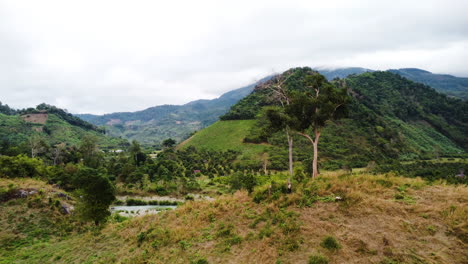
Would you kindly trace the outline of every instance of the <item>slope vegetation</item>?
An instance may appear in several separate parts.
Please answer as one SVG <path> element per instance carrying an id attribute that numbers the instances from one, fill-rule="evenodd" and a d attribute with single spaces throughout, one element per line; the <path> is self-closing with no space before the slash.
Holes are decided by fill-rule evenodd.
<path id="1" fill-rule="evenodd" d="M 7 253 L 1 248 L 0 263 L 78 263 L 378 263 L 382 264 L 399 263 L 464 263 L 468 257 L 467 238 L 467 187 L 435 183 L 428 185 L 424 180 L 381 175 L 331 173 L 320 178 L 297 186 L 292 194 L 286 194 L 274 188 L 271 196 L 262 196 L 265 190 L 259 187 L 250 197 L 245 191 L 224 196 L 214 201 L 189 202 L 172 211 L 109 223 L 104 229 L 66 236 L 40 244 L 25 245 Z M 9 205 L 0 204 L 2 211 L 8 215 L 15 209 Z M 307 262 L 318 257 L 329 262 Z M 6 232 L 7 225 L 1 225 L 2 232 Z M 18 224 L 28 220 L 19 217 Z"/>
<path id="2" fill-rule="evenodd" d="M 468 78 L 456 77 L 451 75 L 445 74 L 436 74 L 423 70 L 415 68 L 402 68 L 404 69 L 393 70 L 389 70 L 389 71 L 400 75 L 411 80 L 425 84 L 434 88 L 440 92 L 455 97 L 461 98 L 467 101 L 468 97 Z"/>
<path id="3" fill-rule="evenodd" d="M 468 112 L 468 103 L 457 99 L 453 99 L 438 93 L 433 89 L 427 86 L 413 82 L 390 72 L 368 72 L 358 75 L 354 75 L 340 81 L 338 85 L 346 85 L 352 98 L 349 108 L 349 114 L 348 118 L 328 125 L 322 135 L 322 141 L 319 147 L 322 157 L 322 165 L 328 169 L 337 169 L 344 165 L 353 166 L 366 166 L 369 161 L 386 162 L 394 159 L 407 160 L 435 157 L 441 155 L 463 155 L 467 149 L 468 127 L 468 119 L 464 113 Z M 228 113 L 220 118 L 224 120 L 258 120 L 246 137 L 248 142 L 267 142 L 284 150 L 287 145 L 283 133 L 266 133 L 261 130 L 262 123 L 258 116 L 264 106 L 274 105 L 271 87 L 273 80 L 256 87 L 254 92 L 234 105 Z M 302 89 L 303 78 L 312 71 L 308 68 L 296 68 L 289 71 L 293 73 L 286 83 L 289 90 Z M 311 150 L 308 143 L 301 137 L 296 137 L 295 142 L 295 160 L 304 161 L 310 158 Z M 203 139 L 203 134 L 199 135 L 197 144 L 201 146 L 211 140 L 208 136 Z M 274 162 L 280 165 L 275 169 L 285 169 L 287 161 Z"/>
<path id="4" fill-rule="evenodd" d="M 231 120 L 229 121 L 219 121 L 208 127 L 200 131 L 182 143 L 177 147 L 180 149 L 184 149 L 191 146 L 202 149 L 221 151 L 228 149 L 237 151 L 242 153 L 245 159 L 258 159 L 260 155 L 266 151 L 270 147 L 266 144 L 259 144 L 243 143 L 244 139 L 249 133 L 252 128 L 255 124 L 255 120 Z"/>
<path id="5" fill-rule="evenodd" d="M 29 152 L 23 150 L 28 148 L 29 140 L 34 136 L 42 139 L 48 144 L 52 146 L 61 143 L 65 143 L 70 146 L 78 144 L 84 136 L 92 136 L 97 138 L 101 147 L 105 149 L 125 145 L 126 141 L 121 139 L 109 137 L 105 135 L 94 126 L 81 120 L 85 125 L 79 125 L 77 120 L 72 121 L 64 119 L 60 114 L 47 112 L 37 113 L 33 112 L 29 113 L 27 112 L 22 114 L 5 115 L 0 113 L 0 152 L 9 153 L 14 155 L 17 152 Z"/>

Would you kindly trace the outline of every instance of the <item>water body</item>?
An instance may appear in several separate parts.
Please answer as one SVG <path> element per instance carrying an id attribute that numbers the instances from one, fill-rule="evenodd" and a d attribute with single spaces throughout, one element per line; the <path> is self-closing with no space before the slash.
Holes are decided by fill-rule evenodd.
<path id="1" fill-rule="evenodd" d="M 115 212 L 123 216 L 139 216 L 151 214 L 155 214 L 165 210 L 171 210 L 177 208 L 177 206 L 170 206 L 150 205 L 141 205 L 137 206 L 112 206 L 110 209 L 113 214 Z"/>

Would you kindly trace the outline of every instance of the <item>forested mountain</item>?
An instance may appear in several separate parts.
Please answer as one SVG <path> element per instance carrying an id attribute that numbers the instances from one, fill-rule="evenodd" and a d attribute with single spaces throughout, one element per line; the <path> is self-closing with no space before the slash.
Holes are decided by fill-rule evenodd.
<path id="1" fill-rule="evenodd" d="M 30 153 L 31 144 L 36 144 L 41 149 L 46 149 L 61 143 L 66 144 L 63 146 L 72 146 L 76 145 L 86 136 L 91 136 L 96 138 L 103 149 L 122 147 L 128 144 L 126 140 L 116 138 L 112 138 L 104 135 L 104 130 L 77 117 L 72 115 L 61 109 L 47 104 L 40 104 L 36 108 L 32 108 L 17 110 L 10 108 L 7 105 L 3 105 L 0 115 L 0 153 L 12 155 L 22 153 Z"/>
<path id="2" fill-rule="evenodd" d="M 329 124 L 324 130 L 319 150 L 322 154 L 322 164 L 327 168 L 338 168 L 344 165 L 354 166 L 364 166 L 371 161 L 409 160 L 419 158 L 431 158 L 443 155 L 455 155 L 465 152 L 468 147 L 468 116 L 468 102 L 446 96 L 423 84 L 416 83 L 391 72 L 381 72 L 377 71 L 350 76 L 346 79 L 337 81 L 336 85 L 346 86 L 352 98 L 348 118 Z M 226 115 L 222 116 L 220 120 L 258 120 L 254 123 L 242 123 L 244 131 L 249 130 L 244 135 L 244 142 L 259 143 L 263 142 L 271 144 L 266 152 L 271 166 L 281 169 L 286 168 L 286 139 L 283 132 L 270 134 L 261 129 L 262 121 L 258 117 L 263 107 L 275 104 L 271 87 L 274 81 L 272 80 L 256 86 L 254 92 L 234 105 Z M 284 74 L 292 73 L 285 83 L 289 90 L 302 89 L 305 77 L 315 72 L 309 68 L 294 68 Z M 310 146 L 302 137 L 296 137 L 295 160 L 302 161 L 309 159 L 311 154 Z M 208 148 L 215 149 L 209 142 L 215 142 L 216 138 L 201 138 L 195 134 L 194 138 L 199 146 L 207 145 Z M 256 154 L 259 162 L 266 156 L 260 149 Z M 238 124 L 233 121 L 231 130 L 237 129 Z M 248 152 L 252 152 L 252 148 L 247 146 Z M 184 144 L 190 146 L 190 140 Z"/>
<path id="3" fill-rule="evenodd" d="M 401 69 L 393 69 L 389 71 L 400 75 L 416 82 L 422 83 L 432 87 L 440 92 L 444 93 L 451 96 L 461 98 L 467 101 L 468 97 L 468 78 L 455 77 L 451 75 L 445 74 L 435 74 L 428 71 L 423 70 L 415 68 L 403 68 Z"/>
<path id="4" fill-rule="evenodd" d="M 365 73 L 366 72 L 373 72 L 374 70 L 358 67 L 346 67 L 346 68 L 326 69 L 314 69 L 316 70 L 326 77 L 328 80 L 332 80 L 336 78 L 345 78 L 349 76 L 349 75 Z"/>
<path id="5" fill-rule="evenodd" d="M 179 140 L 186 138 L 192 133 L 205 127 L 215 122 L 222 115 L 234 104 L 251 92 L 256 84 L 263 82 L 271 77 L 265 77 L 258 82 L 226 93 L 218 98 L 210 100 L 201 100 L 193 101 L 183 105 L 165 105 L 153 107 L 141 111 L 133 112 L 112 113 L 100 116 L 96 115 L 82 114 L 77 116 L 87 121 L 97 125 L 105 125 L 109 135 L 114 136 L 121 136 L 130 140 L 137 140 L 144 145 L 149 146 L 159 146 L 162 141 L 168 138 Z"/>
<path id="6" fill-rule="evenodd" d="M 178 140 L 184 139 L 192 133 L 214 123 L 219 117 L 227 112 L 231 106 L 252 92 L 256 84 L 266 81 L 270 76 L 264 78 L 257 83 L 238 89 L 229 92 L 216 99 L 210 100 L 199 100 L 188 103 L 184 105 L 165 105 L 152 107 L 141 111 L 133 112 L 124 112 L 101 115 L 83 114 L 78 114 L 77 116 L 91 123 L 101 126 L 105 126 L 109 135 L 121 137 L 131 140 L 136 139 L 146 146 L 154 146 L 159 147 L 161 143 L 164 139 L 171 138 Z M 465 78 L 460 78 L 448 75 L 440 75 L 417 69 L 402 69 L 398 70 L 389 70 L 411 80 L 429 85 L 440 92 L 466 99 L 466 94 L 468 91 L 468 86 Z M 354 67 L 347 68 L 327 69 L 319 69 L 317 70 L 329 80 L 337 78 L 345 78 L 350 75 L 356 75 L 368 72 L 373 72 L 373 70 L 364 68 Z"/>

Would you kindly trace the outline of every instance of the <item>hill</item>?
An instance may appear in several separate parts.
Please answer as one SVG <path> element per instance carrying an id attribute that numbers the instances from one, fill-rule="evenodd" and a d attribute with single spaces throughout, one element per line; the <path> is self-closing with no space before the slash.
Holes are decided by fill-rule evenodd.
<path id="1" fill-rule="evenodd" d="M 260 144 L 244 143 L 244 139 L 248 136 L 251 130 L 255 125 L 255 120 L 230 120 L 228 121 L 219 121 L 196 133 L 191 137 L 180 144 L 177 148 L 180 149 L 185 149 L 192 146 L 198 148 L 217 151 L 224 151 L 228 149 L 237 151 L 242 153 L 238 160 L 249 161 L 261 160 L 263 153 L 264 153 L 273 146 L 266 144 Z"/>
<path id="2" fill-rule="evenodd" d="M 425 84 L 432 87 L 438 91 L 446 94 L 453 97 L 461 98 L 467 101 L 468 97 L 468 78 L 455 77 L 451 75 L 445 74 L 435 74 L 428 71 L 423 70 L 415 68 L 404 68 L 400 69 L 392 69 L 388 71 L 398 74 L 413 81 Z"/>
<path id="3" fill-rule="evenodd" d="M 0 238 L 3 246 L 0 250 L 0 263 L 227 263 L 378 263 L 382 264 L 401 263 L 464 263 L 467 258 L 467 212 L 465 207 L 468 190 L 466 186 L 445 185 L 442 181 L 429 184 L 424 180 L 381 175 L 331 173 L 301 185 L 290 195 L 275 189 L 273 195 L 261 198 L 264 189 L 258 189 L 250 196 L 243 191 L 214 200 L 189 202 L 172 211 L 128 219 L 117 217 L 100 230 L 72 223 L 68 215 L 61 215 L 54 205 L 56 194 L 53 187 L 34 182 L 16 181 L 0 182 L 0 188 L 22 189 L 32 187 L 43 190 L 26 198 L 16 198 L 0 204 L 0 212 L 4 215 L 0 229 Z M 48 202 L 48 197 L 52 197 L 52 203 Z"/>
<path id="4" fill-rule="evenodd" d="M 328 125 L 322 135 L 322 142 L 319 147 L 324 168 L 333 169 L 346 165 L 353 167 L 366 166 L 369 161 L 385 162 L 393 159 L 408 160 L 423 158 L 431 158 L 441 155 L 459 155 L 466 152 L 467 146 L 468 121 L 464 113 L 468 112 L 468 102 L 450 98 L 425 85 L 413 82 L 390 72 L 368 72 L 358 75 L 353 75 L 344 80 L 352 97 L 348 118 Z M 227 114 L 221 117 L 221 121 L 208 132 L 226 126 L 225 130 L 234 123 L 222 123 L 231 120 L 255 120 L 263 107 L 273 104 L 269 87 L 272 81 L 268 81 L 255 87 L 254 92 L 235 104 Z M 278 154 L 286 151 L 285 136 L 280 133 L 265 135 L 258 128 L 262 126 L 261 122 L 244 128 L 245 142 L 264 142 L 276 147 L 274 151 L 266 149 L 272 167 L 278 169 L 286 169 L 286 153 L 281 160 Z M 310 158 L 311 151 L 309 144 L 300 137 L 296 137 L 295 161 L 305 161 Z M 187 141 L 186 145 L 195 145 L 201 148 L 210 147 L 212 139 L 210 133 L 201 131 Z M 304 77 L 313 72 L 310 68 L 297 68 L 289 70 L 295 73 L 289 80 L 290 89 L 299 88 Z M 229 145 L 235 144 L 239 138 L 227 136 L 222 139 Z M 240 146 L 246 146 L 246 151 L 253 149 L 245 144 Z"/>
<path id="5" fill-rule="evenodd" d="M 33 108 L 11 111 L 7 114 L 0 113 L 0 153 L 8 153 L 12 155 L 20 153 L 28 153 L 29 144 L 29 140 L 34 137 L 42 139 L 48 146 L 53 146 L 57 144 L 64 143 L 69 146 L 77 145 L 83 137 L 88 136 L 96 137 L 100 146 L 104 149 L 114 148 L 128 144 L 126 140 L 109 137 L 103 134 L 103 130 L 68 113 L 61 109 L 49 105 L 41 104 L 37 108 Z"/>
<path id="6" fill-rule="evenodd" d="M 271 77 L 266 77 L 256 83 L 226 93 L 218 98 L 210 100 L 201 100 L 193 101 L 183 105 L 165 105 L 153 107 L 141 111 L 133 112 L 112 113 L 100 116 L 87 114 L 75 115 L 85 120 L 96 125 L 101 125 L 105 126 L 108 134 L 113 136 L 122 137 L 131 140 L 138 140 L 142 145 L 160 147 L 160 143 L 167 138 L 172 138 L 178 141 L 186 138 L 195 131 L 199 130 L 217 121 L 219 117 L 228 111 L 230 106 L 234 104 L 251 92 L 256 84 L 267 80 Z"/>
<path id="7" fill-rule="evenodd" d="M 161 142 L 168 138 L 173 138 L 179 141 L 185 139 L 193 133 L 210 125 L 218 120 L 218 118 L 228 112 L 229 108 L 243 98 L 251 93 L 257 84 L 267 81 L 272 76 L 268 76 L 256 83 L 224 94 L 218 98 L 211 100 L 199 100 L 188 103 L 184 105 L 165 105 L 152 107 L 141 111 L 133 112 L 124 112 L 101 115 L 83 114 L 75 115 L 86 121 L 99 126 L 105 126 L 108 134 L 112 136 L 125 138 L 129 140 L 137 140 L 146 146 L 159 147 Z M 468 92 L 468 86 L 465 78 L 460 78 L 448 75 L 433 74 L 424 70 L 414 69 L 400 69 L 398 70 L 388 70 L 408 79 L 428 85 L 440 92 L 448 95 L 465 99 Z M 329 69 L 321 68 L 317 70 L 329 80 L 337 78 L 345 78 L 351 75 L 356 75 L 368 72 L 373 72 L 374 70 L 356 67 Z"/>

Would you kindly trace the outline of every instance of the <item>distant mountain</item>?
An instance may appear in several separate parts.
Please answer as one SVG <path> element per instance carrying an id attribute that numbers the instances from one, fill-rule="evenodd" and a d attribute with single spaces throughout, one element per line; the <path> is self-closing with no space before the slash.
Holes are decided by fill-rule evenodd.
<path id="1" fill-rule="evenodd" d="M 187 137 L 192 133 L 205 127 L 217 121 L 219 117 L 227 112 L 231 106 L 252 92 L 252 91 L 257 84 L 268 80 L 272 76 L 268 76 L 255 83 L 226 93 L 218 98 L 210 100 L 196 100 L 183 105 L 164 105 L 152 107 L 141 111 L 114 113 L 102 115 L 80 114 L 75 115 L 85 120 L 98 126 L 105 126 L 108 135 L 122 137 L 131 140 L 136 140 L 146 146 L 159 146 L 164 139 L 171 138 L 175 139 L 179 141 Z"/>
<path id="2" fill-rule="evenodd" d="M 389 70 L 389 71 L 400 75 L 413 81 L 425 84 L 432 87 L 440 92 L 448 95 L 453 97 L 457 97 L 466 100 L 468 99 L 468 78 L 455 77 L 451 75 L 445 74 L 435 74 L 428 71 L 423 70 L 415 68 L 404 68 L 400 69 L 393 69 Z"/>
<path id="3" fill-rule="evenodd" d="M 374 70 L 364 68 L 356 67 L 349 67 L 345 68 L 327 69 L 315 69 L 323 75 L 329 80 L 332 80 L 336 78 L 345 78 L 349 76 L 349 75 L 365 73 L 366 72 L 373 72 Z"/>

